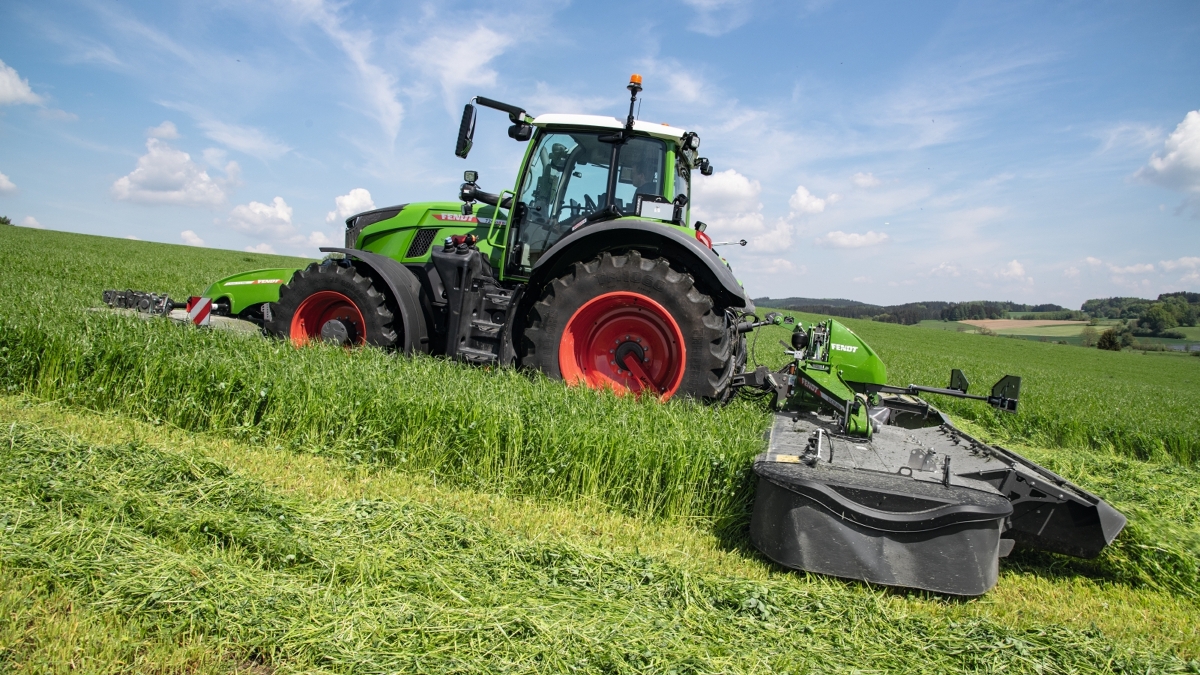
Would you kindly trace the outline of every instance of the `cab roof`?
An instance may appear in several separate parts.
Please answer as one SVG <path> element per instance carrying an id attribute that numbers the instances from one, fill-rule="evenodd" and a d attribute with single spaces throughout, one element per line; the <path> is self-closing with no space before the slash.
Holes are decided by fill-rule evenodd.
<path id="1" fill-rule="evenodd" d="M 624 128 L 624 122 L 609 116 L 574 114 L 545 114 L 537 116 L 531 124 L 538 127 L 559 126 L 588 127 L 619 130 Z M 639 121 L 635 121 L 633 130 L 655 137 L 667 140 L 678 140 L 686 133 L 685 129 L 662 124 Z"/>

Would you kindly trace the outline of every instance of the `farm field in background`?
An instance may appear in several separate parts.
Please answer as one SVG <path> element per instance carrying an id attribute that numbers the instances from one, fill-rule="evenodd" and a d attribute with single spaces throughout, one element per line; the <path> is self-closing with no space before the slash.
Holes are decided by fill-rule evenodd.
<path id="1" fill-rule="evenodd" d="M 1027 320 L 1008 319 L 1004 320 L 977 320 L 956 322 L 935 320 L 924 320 L 914 326 L 921 328 L 966 333 L 976 333 L 980 327 L 995 331 L 998 335 L 1043 342 L 1064 342 L 1073 346 L 1082 346 L 1081 333 L 1089 323 L 1047 320 Z M 1177 327 L 1170 330 L 1183 333 L 1186 337 L 1182 339 L 1154 337 L 1137 337 L 1140 344 L 1160 344 L 1176 351 L 1200 350 L 1200 327 Z M 1111 326 L 1124 322 L 1116 320 L 1101 319 L 1093 326 L 1099 334 Z"/>
<path id="2" fill-rule="evenodd" d="M 1024 376 L 1021 414 L 1007 417 L 957 401 L 935 400 L 974 431 L 1020 445 L 1017 450 L 1104 496 L 1131 517 L 1129 527 L 1101 557 L 1089 562 L 1021 551 L 1002 561 L 1001 582 L 988 596 L 965 602 L 785 571 L 764 562 L 745 542 L 750 463 L 770 416 L 762 402 L 740 400 L 718 409 L 677 401 L 662 405 L 571 388 L 535 375 L 321 346 L 298 350 L 277 341 L 95 312 L 101 288 L 134 288 L 192 295 L 221 275 L 256 267 L 305 264 L 300 260 L 3 227 L 0 231 L 0 416 L 6 435 L 0 442 L 0 605 L 18 628 L 0 628 L 0 663 L 50 663 L 64 653 L 97 665 L 117 658 L 128 669 L 216 673 L 261 666 L 277 672 L 373 672 L 431 670 L 534 672 L 797 672 L 865 668 L 918 672 L 971 669 L 1050 672 L 1197 671 L 1200 654 L 1200 467 L 1200 358 L 1113 353 L 864 321 L 845 321 L 881 354 L 893 384 L 942 384 L 960 366 L 980 391 L 1008 372 Z M 756 340 L 756 360 L 779 366 L 787 330 L 771 327 Z"/>
<path id="3" fill-rule="evenodd" d="M 1019 319 L 985 319 L 983 320 L 964 320 L 957 322 L 963 324 L 991 330 L 998 332 L 1026 330 L 1036 328 L 1051 327 L 1076 326 L 1081 329 L 1088 323 L 1084 321 L 1071 321 L 1040 319 L 1027 320 Z"/>

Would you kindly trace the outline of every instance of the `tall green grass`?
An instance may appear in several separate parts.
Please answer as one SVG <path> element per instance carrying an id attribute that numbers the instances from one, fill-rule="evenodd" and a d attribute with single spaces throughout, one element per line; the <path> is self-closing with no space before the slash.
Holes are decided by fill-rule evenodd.
<path id="1" fill-rule="evenodd" d="M 362 500 L 307 502 L 276 492 L 201 456 L 170 452 L 139 444 L 89 445 L 38 428 L 12 424 L 0 431 L 0 566 L 31 579 L 44 579 L 105 617 L 134 617 L 167 642 L 196 643 L 265 672 L 456 672 L 605 673 L 830 672 L 863 668 L 889 672 L 1193 672 L 1198 664 L 1114 643 L 1098 631 L 1039 625 L 1007 628 L 988 620 L 917 614 L 886 591 L 818 580 L 798 584 L 796 575 L 775 575 L 752 582 L 652 556 L 517 537 L 465 518 L 450 509 L 402 501 Z M 22 666 L 8 650 L 0 650 L 0 662 Z"/>
<path id="2" fill-rule="evenodd" d="M 296 350 L 287 343 L 105 313 L 75 314 L 50 323 L 0 318 L 0 378 L 10 393 L 23 392 L 96 410 L 112 410 L 194 431 L 220 431 L 255 441 L 331 454 L 357 462 L 380 463 L 495 492 L 593 498 L 626 512 L 653 517 L 722 517 L 744 512 L 749 459 L 760 450 L 767 411 L 746 401 L 719 409 L 681 400 L 664 405 L 577 388 L 511 369 L 485 370 L 431 358 L 398 358 L 376 350 L 347 350 L 323 346 Z"/>

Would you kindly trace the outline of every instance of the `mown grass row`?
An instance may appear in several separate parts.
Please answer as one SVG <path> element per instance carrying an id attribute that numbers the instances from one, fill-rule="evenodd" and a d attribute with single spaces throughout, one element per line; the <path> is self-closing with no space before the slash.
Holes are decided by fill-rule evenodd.
<path id="1" fill-rule="evenodd" d="M 1200 664 L 1113 643 L 1098 631 L 1039 625 L 1008 629 L 989 620 L 916 615 L 899 597 L 863 586 L 849 593 L 836 581 L 798 583 L 790 573 L 749 582 L 647 555 L 520 538 L 482 525 L 447 509 L 401 501 L 362 500 L 307 502 L 275 491 L 200 456 L 164 451 L 135 443 L 102 446 L 80 443 L 35 427 L 11 424 L 0 433 L 0 565 L 29 579 L 46 578 L 105 617 L 133 617 L 169 642 L 206 644 L 209 652 L 288 672 L 575 672 L 594 673 L 823 672 L 869 667 L 888 672 L 1195 672 Z M 20 660 L 16 648 L 1 657 Z"/>

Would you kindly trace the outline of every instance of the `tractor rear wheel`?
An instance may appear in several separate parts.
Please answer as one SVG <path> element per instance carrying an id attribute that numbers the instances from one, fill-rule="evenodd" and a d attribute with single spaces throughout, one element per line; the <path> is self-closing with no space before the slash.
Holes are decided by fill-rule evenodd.
<path id="1" fill-rule="evenodd" d="M 531 309 L 524 333 L 525 353 L 521 363 L 573 384 L 653 395 L 663 401 L 679 394 L 710 401 L 727 401 L 740 355 L 740 336 L 724 311 L 714 308 L 712 298 L 696 289 L 692 276 L 672 269 L 665 258 L 647 259 L 635 250 L 622 255 L 603 254 L 591 261 L 575 263 L 571 271 L 552 281 Z"/>
<path id="2" fill-rule="evenodd" d="M 393 347 L 400 339 L 393 325 L 394 316 L 387 305 L 386 296 L 375 288 L 371 279 L 360 274 L 354 267 L 339 264 L 335 261 L 323 261 L 296 272 L 288 283 L 281 286 L 279 302 L 270 304 L 270 318 L 265 321 L 267 333 L 292 341 L 298 347 L 313 341 L 325 341 L 348 346 L 367 344 L 386 348 Z"/>

